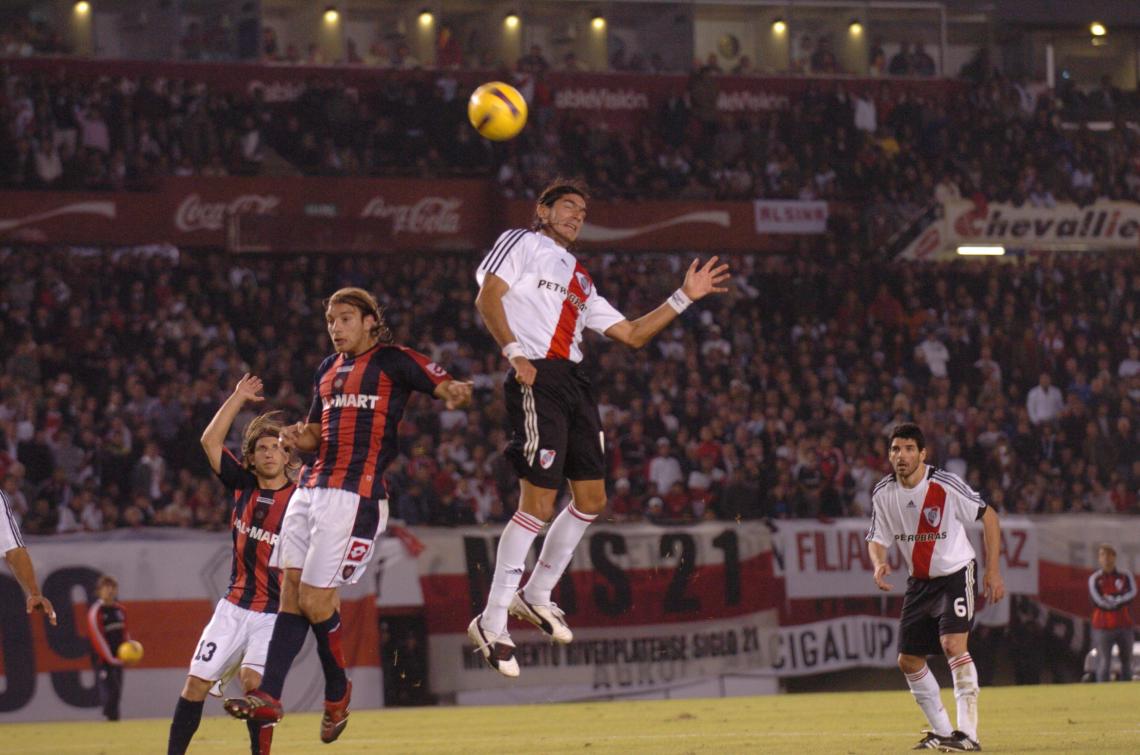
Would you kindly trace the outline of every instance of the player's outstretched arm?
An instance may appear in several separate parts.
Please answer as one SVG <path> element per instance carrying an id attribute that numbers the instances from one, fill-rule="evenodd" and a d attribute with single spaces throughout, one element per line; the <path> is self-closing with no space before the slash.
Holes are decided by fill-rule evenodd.
<path id="1" fill-rule="evenodd" d="M 523 351 L 511 329 L 501 300 L 511 288 L 506 281 L 492 273 L 487 273 L 481 286 L 475 302 L 476 308 L 491 334 L 516 372 L 516 379 L 520 384 L 533 385 L 537 371 L 531 362 L 523 355 Z"/>
<path id="2" fill-rule="evenodd" d="M 466 407 L 471 403 L 473 386 L 473 382 L 467 381 L 447 380 L 435 386 L 434 396 L 445 401 L 447 410 Z"/>
<path id="3" fill-rule="evenodd" d="M 892 584 L 886 581 L 886 577 L 890 575 L 891 571 L 887 557 L 887 548 L 880 543 L 873 541 L 868 541 L 868 549 L 873 568 L 873 578 L 876 585 L 881 591 L 889 591 L 893 589 Z"/>
<path id="4" fill-rule="evenodd" d="M 996 602 L 1001 600 L 1005 594 L 1004 582 L 1000 568 L 1000 527 L 998 513 L 991 507 L 987 507 L 982 518 L 984 543 L 986 558 L 985 572 L 983 578 L 983 594 L 988 602 Z"/>
<path id="5" fill-rule="evenodd" d="M 38 611 L 42 611 L 53 626 L 57 624 L 56 612 L 51 602 L 40 591 L 33 564 L 30 555 L 25 547 L 18 547 L 8 550 L 5 554 L 5 558 L 18 582 L 26 594 L 26 610 L 28 614 Z"/>
<path id="6" fill-rule="evenodd" d="M 261 394 L 263 388 L 262 380 L 247 373 L 238 382 L 233 392 L 221 406 L 202 434 L 200 441 L 213 471 L 219 474 L 221 469 L 221 456 L 224 450 L 224 441 L 238 413 L 247 401 L 260 402 L 264 400 Z"/>
<path id="7" fill-rule="evenodd" d="M 682 286 L 658 307 L 651 312 L 633 321 L 623 320 L 613 325 L 604 332 L 606 336 L 633 348 L 642 348 L 690 305 L 710 294 L 729 291 L 724 285 L 730 277 L 728 264 L 717 264 L 720 258 L 713 256 L 703 266 L 694 258 L 687 271 Z"/>

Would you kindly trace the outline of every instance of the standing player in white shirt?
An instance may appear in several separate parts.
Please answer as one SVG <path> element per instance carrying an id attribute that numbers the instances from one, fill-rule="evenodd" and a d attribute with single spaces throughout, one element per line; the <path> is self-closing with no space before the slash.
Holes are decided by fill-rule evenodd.
<path id="1" fill-rule="evenodd" d="M 893 588 L 885 579 L 892 572 L 887 562 L 888 548 L 897 541 L 910 572 L 900 620 L 898 663 L 916 700 L 932 728 L 914 749 L 936 749 L 944 751 L 979 751 L 977 724 L 978 675 L 966 645 L 974 616 L 976 554 L 967 536 L 966 524 L 979 519 L 983 522 L 986 560 L 983 587 L 987 601 L 998 601 L 1006 594 L 999 564 L 1000 528 L 997 513 L 959 477 L 926 464 L 925 438 L 919 426 L 905 422 L 892 431 L 888 456 L 895 472 L 878 483 L 872 493 L 872 517 L 867 539 L 876 585 L 885 592 Z M 927 655 L 946 654 L 953 675 L 957 714 L 957 728 L 953 730 L 939 696 L 939 687 L 926 662 Z"/>
<path id="2" fill-rule="evenodd" d="M 569 643 L 573 636 L 551 595 L 587 527 L 605 507 L 604 440 L 596 400 L 588 374 L 582 367 L 581 340 L 586 327 L 633 348 L 643 347 L 697 299 L 725 290 L 729 269 L 714 256 L 701 267 L 695 259 L 686 272 L 682 286 L 652 312 L 630 322 L 596 291 L 591 276 L 570 251 L 584 224 L 588 192 L 581 182 L 557 179 L 538 196 L 534 230 L 514 229 L 502 234 L 477 270 L 477 308 L 511 366 L 505 385 L 506 404 L 513 435 L 506 451 L 520 477 L 521 495 L 518 511 L 506 526 L 499 543 L 493 580 L 485 610 L 471 622 L 467 632 L 490 666 L 506 676 L 518 677 L 519 667 L 507 629 L 508 613 L 534 624 L 559 643 Z M 551 524 L 533 574 L 523 590 L 519 589 L 527 554 L 536 536 L 554 513 L 555 497 L 564 478 L 569 480 L 573 500 Z"/>

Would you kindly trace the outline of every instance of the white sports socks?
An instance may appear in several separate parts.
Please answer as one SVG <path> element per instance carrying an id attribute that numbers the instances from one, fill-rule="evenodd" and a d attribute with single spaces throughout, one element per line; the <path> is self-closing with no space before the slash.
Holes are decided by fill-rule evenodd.
<path id="1" fill-rule="evenodd" d="M 924 713 L 933 732 L 940 736 L 948 736 L 953 732 L 948 715 L 941 702 L 938 683 L 928 666 L 924 665 L 920 671 L 910 674 L 905 674 L 908 685 L 918 704 Z"/>
<path id="2" fill-rule="evenodd" d="M 572 501 L 554 520 L 548 531 L 537 564 L 524 589 L 524 596 L 531 604 L 544 605 L 551 603 L 551 592 L 557 584 L 570 561 L 574 551 L 590 524 L 596 519 L 596 515 L 587 515 L 577 510 Z"/>
<path id="3" fill-rule="evenodd" d="M 504 529 L 499 542 L 493 578 L 481 624 L 487 632 L 498 635 L 506 632 L 508 617 L 508 608 L 515 593 L 518 589 L 525 567 L 525 560 L 535 538 L 544 526 L 542 521 L 520 510 L 516 512 Z"/>
<path id="4" fill-rule="evenodd" d="M 949 665 L 953 676 L 957 719 L 957 728 L 972 739 L 977 741 L 978 711 L 977 707 L 979 690 L 977 671 L 971 655 L 967 652 L 949 659 Z"/>

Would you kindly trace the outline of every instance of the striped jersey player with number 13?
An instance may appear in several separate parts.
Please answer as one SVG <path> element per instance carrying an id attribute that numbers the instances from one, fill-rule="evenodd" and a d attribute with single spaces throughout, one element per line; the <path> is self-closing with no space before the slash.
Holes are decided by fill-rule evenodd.
<path id="1" fill-rule="evenodd" d="M 512 437 L 506 452 L 520 477 L 521 497 L 518 510 L 506 526 L 498 547 L 494 574 L 485 610 L 469 624 L 468 635 L 489 665 L 507 677 L 518 677 L 519 667 L 507 629 L 508 613 L 534 624 L 560 644 L 571 642 L 572 634 L 551 595 L 587 527 L 605 507 L 604 444 L 598 409 L 587 372 L 581 366 L 581 340 L 586 327 L 633 348 L 644 346 L 694 301 L 720 291 L 729 277 L 728 265 L 718 265 L 715 255 L 701 267 L 695 259 L 687 270 L 682 286 L 652 312 L 630 322 L 596 291 L 592 277 L 570 251 L 584 224 L 588 192 L 580 182 L 556 179 L 538 196 L 533 230 L 517 229 L 503 233 L 477 270 L 477 309 L 512 367 L 505 382 L 505 396 Z M 537 534 L 554 513 L 555 497 L 564 478 L 569 480 L 573 500 L 552 522 L 534 571 L 523 590 L 519 588 L 527 554 Z"/>
<path id="2" fill-rule="evenodd" d="M 932 728 L 914 748 L 946 751 L 980 751 L 978 740 L 978 674 L 967 648 L 968 634 L 973 624 L 976 589 L 975 552 L 966 533 L 966 524 L 980 519 L 983 523 L 985 551 L 984 595 L 988 601 L 1000 601 L 1005 592 L 999 564 L 1000 528 L 997 513 L 957 476 L 926 464 L 925 438 L 919 426 L 904 422 L 891 431 L 889 458 L 894 471 L 875 486 L 872 495 L 872 518 L 867 540 L 877 588 L 889 592 L 887 554 L 891 544 L 897 542 L 910 571 L 900 621 L 898 662 L 912 692 Z M 953 730 L 940 700 L 938 684 L 926 663 L 927 655 L 946 654 L 953 677 L 957 712 L 957 728 Z"/>

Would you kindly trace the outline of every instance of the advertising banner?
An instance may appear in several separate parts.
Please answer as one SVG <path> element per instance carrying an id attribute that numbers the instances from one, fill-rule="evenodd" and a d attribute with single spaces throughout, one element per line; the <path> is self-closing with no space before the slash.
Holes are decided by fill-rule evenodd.
<path id="1" fill-rule="evenodd" d="M 576 551 L 569 569 L 553 597 L 565 612 L 576 639 L 567 647 L 556 646 L 535 630 L 512 621 L 512 637 L 517 644 L 522 676 L 511 681 L 488 669 L 480 656 L 473 654 L 466 632 L 468 622 L 483 609 L 492 573 L 497 531 L 481 528 L 450 530 L 417 528 L 416 535 L 426 545 L 420 559 L 429 642 L 429 663 L 432 691 L 438 694 L 514 690 L 513 694 L 532 686 L 561 699 L 585 699 L 635 689 L 643 693 L 681 686 L 763 662 L 762 638 L 766 627 L 774 627 L 781 592 L 773 571 L 768 530 L 762 527 L 741 527 L 731 523 L 704 523 L 690 527 L 666 528 L 651 526 L 592 526 Z"/>
<path id="2" fill-rule="evenodd" d="M 760 235 L 773 234 L 809 235 L 825 233 L 828 219 L 828 202 L 822 201 L 773 200 L 754 200 L 755 231 Z"/>
<path id="3" fill-rule="evenodd" d="M 267 104 L 291 102 L 334 86 L 343 88 L 356 100 L 374 97 L 393 85 L 412 83 L 431 91 L 441 78 L 463 100 L 478 84 L 502 77 L 498 71 L 398 71 L 361 66 L 315 66 L 311 65 L 93 60 L 77 58 L 23 58 L 4 61 L 11 71 L 18 74 L 42 73 L 82 81 L 108 77 L 129 79 L 182 79 L 206 84 L 212 91 L 253 95 L 256 91 Z M 691 77 L 683 74 L 579 73 L 550 71 L 537 81 L 531 74 L 515 74 L 511 82 L 525 95 L 532 110 L 549 106 L 555 113 L 615 128 L 635 128 L 656 115 L 669 98 L 684 95 L 693 84 Z M 715 90 L 717 115 L 747 117 L 785 110 L 805 97 L 821 97 L 841 88 L 845 93 L 867 95 L 875 99 L 896 98 L 904 92 L 943 104 L 967 87 L 962 81 L 947 79 L 895 79 L 850 77 L 760 76 L 716 75 L 707 80 Z"/>
<path id="4" fill-rule="evenodd" d="M 1070 203 L 1060 203 L 1053 206 L 1018 205 L 960 200 L 943 204 L 943 217 L 934 221 L 901 252 L 900 258 L 918 260 L 941 259 L 955 256 L 957 247 L 963 245 L 998 245 L 1015 249 L 1040 250 L 1136 250 L 1140 245 L 1140 203 L 1102 200 L 1083 207 Z"/>
<path id="5" fill-rule="evenodd" d="M 0 722 L 100 718 L 86 619 L 87 606 L 94 598 L 95 579 L 106 573 L 118 579 L 120 600 L 125 606 L 130 634 L 145 646 L 141 664 L 126 669 L 122 707 L 124 718 L 165 717 L 172 713 L 200 637 L 229 581 L 232 546 L 228 533 L 206 533 L 184 530 L 151 529 L 138 532 L 122 530 L 98 535 L 68 535 L 26 539 L 44 592 L 57 610 L 58 626 L 50 627 L 41 615 L 27 616 L 20 586 L 6 571 L 0 571 L 0 672 L 4 676 L 0 698 Z M 413 573 L 405 567 L 414 563 L 399 540 L 382 539 L 373 568 L 357 585 L 342 590 L 343 647 L 354 685 L 354 706 L 377 707 L 383 705 L 378 610 L 417 599 Z M 313 639 L 309 637 L 291 672 L 284 700 L 287 710 L 318 710 L 323 704 L 323 678 Z M 206 707 L 207 716 L 222 714 L 220 703 L 212 697 Z M 391 598 L 378 607 L 377 592 L 388 594 Z M 241 692 L 234 681 L 226 693 Z M 399 584 L 411 577 L 411 590 Z"/>
<path id="6" fill-rule="evenodd" d="M 884 595 L 874 584 L 872 568 L 865 540 L 868 522 L 860 519 L 841 519 L 827 523 L 811 520 L 792 520 L 780 522 L 774 545 L 780 552 L 788 599 L 875 596 Z M 1039 592 L 1038 532 L 1035 523 L 1024 517 L 1002 517 L 1001 522 L 1002 535 L 1001 564 L 1007 593 L 1035 595 Z M 887 580 L 893 582 L 897 595 L 904 593 L 907 569 L 900 550 L 894 546 L 889 552 L 889 561 L 893 574 Z M 975 523 L 969 527 L 969 537 L 977 555 L 979 574 L 985 565 L 981 523 Z"/>
<path id="7" fill-rule="evenodd" d="M 480 255 L 504 229 L 531 226 L 535 204 L 524 200 L 500 201 L 493 182 L 476 180 L 436 180 L 297 177 L 285 178 L 168 178 L 154 192 L 0 192 L 0 241 L 40 244 L 111 245 L 172 244 L 181 248 L 226 248 L 234 253 L 293 252 L 371 253 L 465 251 Z M 805 233 L 827 219 L 827 203 L 770 203 L 811 206 L 807 209 L 783 208 L 761 227 L 756 208 L 749 202 L 594 201 L 590 203 L 588 219 L 580 235 L 581 248 L 612 251 L 779 252 L 791 250 L 794 233 Z"/>
<path id="8" fill-rule="evenodd" d="M 228 247 L 235 251 L 344 251 L 373 252 L 450 250 L 459 251 L 485 248 L 496 229 L 490 221 L 491 183 L 477 180 L 370 179 L 366 178 L 191 177 L 166 179 L 156 191 L 136 193 L 0 192 L 0 239 L 33 243 L 122 244 L 170 243 L 182 247 Z M 236 225 L 229 222 L 235 216 L 242 221 Z"/>

